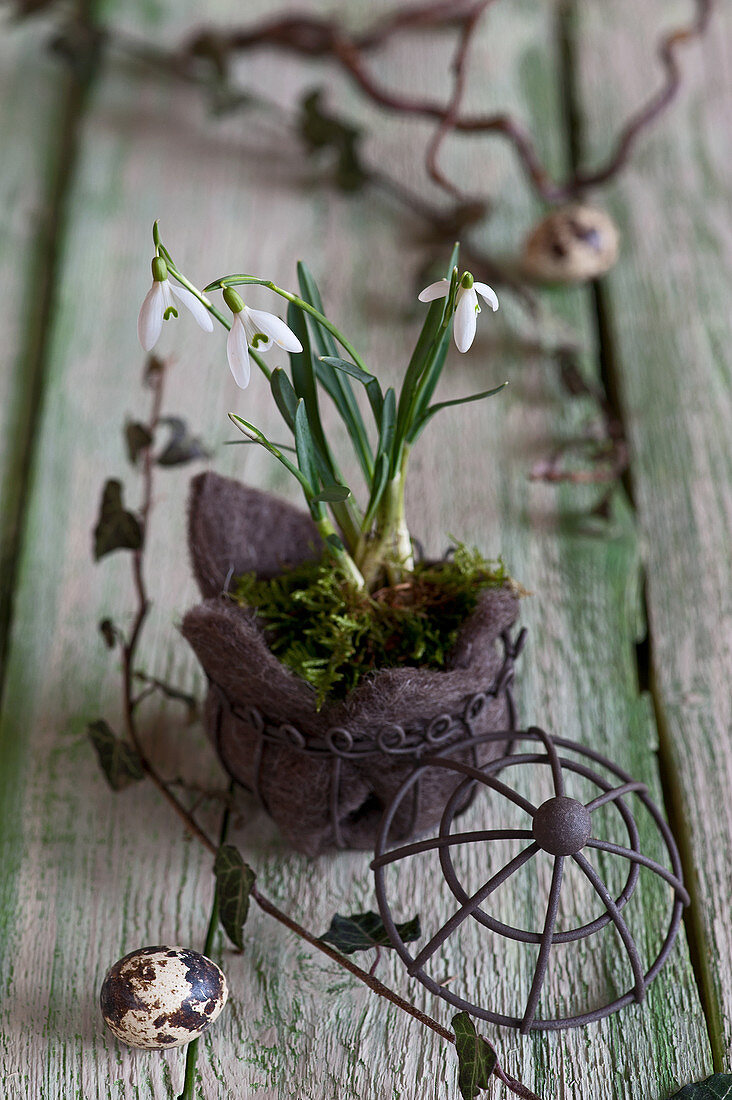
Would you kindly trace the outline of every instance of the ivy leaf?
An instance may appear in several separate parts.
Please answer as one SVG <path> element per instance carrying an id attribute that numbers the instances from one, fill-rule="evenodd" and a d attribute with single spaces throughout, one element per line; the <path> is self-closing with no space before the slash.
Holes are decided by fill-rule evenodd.
<path id="1" fill-rule="evenodd" d="M 381 917 L 372 911 L 345 917 L 337 913 L 333 916 L 329 930 L 320 937 L 321 941 L 330 943 L 346 955 L 378 947 L 391 947 L 392 945 Z M 410 920 L 395 926 L 405 944 L 417 940 L 421 935 L 420 919 L 418 915 Z"/>
<path id="2" fill-rule="evenodd" d="M 239 949 L 243 951 L 243 928 L 248 915 L 251 892 L 257 876 L 244 861 L 236 847 L 225 843 L 219 848 L 214 865 L 220 922 L 231 942 Z"/>
<path id="3" fill-rule="evenodd" d="M 103 718 L 88 724 L 87 731 L 89 738 L 97 753 L 100 765 L 111 788 L 116 791 L 122 790 L 133 783 L 143 779 L 145 773 L 139 756 L 132 746 L 118 737 Z"/>
<path id="4" fill-rule="evenodd" d="M 466 1100 L 472 1100 L 483 1090 L 488 1088 L 497 1060 L 496 1053 L 487 1041 L 477 1034 L 472 1019 L 462 1011 L 454 1016 L 451 1023 L 456 1039 L 456 1048 L 459 1066 L 458 1084 L 462 1097 Z"/>
<path id="5" fill-rule="evenodd" d="M 151 445 L 153 439 L 152 435 L 147 427 L 139 422 L 127 421 L 125 428 L 125 439 L 129 461 L 135 465 L 141 452 Z"/>
<path id="6" fill-rule="evenodd" d="M 103 638 L 108 649 L 113 649 L 117 641 L 117 631 L 114 623 L 111 619 L 107 618 L 99 622 L 99 630 Z"/>
<path id="7" fill-rule="evenodd" d="M 670 1100 L 732 1100 L 732 1074 L 715 1074 L 702 1082 L 688 1085 L 676 1093 Z"/>
<path id="8" fill-rule="evenodd" d="M 335 176 L 338 187 L 345 191 L 356 191 L 367 181 L 367 173 L 362 164 L 360 154 L 361 131 L 349 123 L 328 112 L 322 105 L 322 89 L 315 89 L 305 94 L 300 103 L 300 133 L 311 150 L 332 149 L 336 155 L 336 169 Z"/>
<path id="9" fill-rule="evenodd" d="M 209 457 L 209 453 L 198 438 L 191 434 L 185 421 L 178 417 L 163 417 L 160 422 L 167 425 L 170 430 L 170 437 L 167 444 L 157 457 L 156 461 L 158 465 L 170 467 L 187 463 L 194 460 Z"/>
<path id="10" fill-rule="evenodd" d="M 141 525 L 135 516 L 124 509 L 122 497 L 122 483 L 115 479 L 109 479 L 104 486 L 97 525 L 94 531 L 94 557 L 97 561 L 107 554 L 118 549 L 138 550 L 142 545 L 143 537 Z"/>

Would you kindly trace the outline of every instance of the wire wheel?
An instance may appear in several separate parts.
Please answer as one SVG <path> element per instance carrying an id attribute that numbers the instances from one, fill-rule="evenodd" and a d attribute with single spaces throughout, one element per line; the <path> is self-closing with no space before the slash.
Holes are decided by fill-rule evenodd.
<path id="1" fill-rule="evenodd" d="M 662 814 L 649 797 L 645 785 L 596 752 L 574 742 L 553 737 L 536 727 L 510 735 L 500 732 L 473 739 L 475 745 L 512 736 L 511 752 L 479 768 L 437 754 L 424 759 L 399 789 L 383 818 L 372 865 L 379 908 L 390 940 L 412 976 L 453 1005 L 481 1019 L 521 1030 L 557 1030 L 592 1023 L 644 998 L 647 989 L 667 959 L 679 930 L 683 907 L 689 903 L 676 844 Z M 508 1016 L 469 1002 L 431 977 L 424 967 L 468 918 L 505 938 L 539 946 L 538 954 L 523 1016 Z M 627 992 L 599 1008 L 562 1017 L 537 1018 L 537 1009 L 555 945 L 586 939 L 611 924 L 616 928 L 628 961 L 631 980 Z M 437 851 L 443 876 L 459 907 L 414 956 L 397 931 L 387 897 L 384 872 L 387 867 L 429 851 Z M 463 776 L 444 807 L 438 836 L 393 848 L 389 847 L 389 834 L 397 810 L 427 769 L 444 769 Z M 531 931 L 500 921 L 483 907 L 504 883 L 542 852 L 554 860 L 542 931 Z M 672 900 L 668 931 L 656 958 L 645 968 L 637 945 L 623 914 L 635 892 L 641 868 L 647 868 L 671 886 Z M 454 821 L 468 797 L 481 788 L 514 804 L 526 817 L 526 827 L 452 832 Z M 520 851 L 473 892 L 462 885 L 455 868 L 454 855 L 464 845 L 478 843 L 495 844 L 504 841 L 520 841 Z M 567 860 L 573 861 L 602 905 L 603 914 L 573 929 L 557 931 L 557 919 Z M 537 806 L 497 776 L 508 767 L 521 769 L 538 766 L 550 769 L 553 795 Z M 627 799 L 637 799 L 652 818 L 664 842 L 670 869 L 641 853 L 638 827 Z M 622 890 L 613 894 L 585 854 L 586 849 L 608 853 L 627 861 L 628 871 Z M 616 808 L 628 834 L 627 846 L 593 836 L 596 811 L 609 804 Z M 599 790 L 586 802 L 566 796 L 565 775 L 579 776 Z"/>

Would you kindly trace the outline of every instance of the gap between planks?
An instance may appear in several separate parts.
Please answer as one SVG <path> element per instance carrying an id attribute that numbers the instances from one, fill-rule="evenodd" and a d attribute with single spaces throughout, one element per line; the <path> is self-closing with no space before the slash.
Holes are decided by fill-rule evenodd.
<path id="1" fill-rule="evenodd" d="M 635 659 L 639 690 L 651 697 L 655 725 L 658 732 L 657 767 L 667 820 L 676 838 L 691 904 L 683 916 L 691 966 L 706 1024 L 715 1072 L 725 1069 L 724 1046 L 719 1006 L 715 1003 L 704 961 L 708 952 L 701 914 L 703 901 L 681 799 L 682 781 L 678 773 L 678 759 L 671 748 L 673 733 L 666 717 L 663 692 L 654 673 L 655 659 L 654 617 L 649 611 L 646 562 L 641 558 L 641 606 L 646 635 L 635 644 Z M 572 171 L 577 171 L 588 154 L 582 124 L 592 110 L 585 112 L 580 87 L 579 44 L 580 0 L 558 0 L 559 52 L 567 129 L 568 153 Z M 602 281 L 592 286 L 592 303 L 597 336 L 598 363 L 603 386 L 614 415 L 622 427 L 625 439 L 629 439 L 629 423 L 623 398 L 624 353 L 614 334 L 618 329 L 612 292 Z M 637 519 L 638 513 L 635 478 L 643 475 L 632 452 L 621 482 Z M 682 84 L 677 100 L 686 91 Z M 671 112 L 680 105 L 674 101 Z"/>
<path id="2" fill-rule="evenodd" d="M 4 694 L 7 648 L 12 626 L 14 598 L 24 532 L 24 520 L 32 486 L 32 473 L 38 430 L 41 424 L 45 380 L 47 373 L 51 316 L 54 311 L 56 286 L 64 240 L 66 206 L 77 158 L 80 127 L 97 62 L 96 47 L 80 68 L 65 59 L 56 62 L 64 69 L 59 78 L 58 96 L 61 101 L 57 131 L 49 154 L 52 164 L 40 227 L 30 250 L 31 255 L 28 291 L 30 301 L 17 363 L 22 365 L 24 391 L 19 397 L 20 423 L 13 426 L 11 450 L 6 479 L 7 498 L 3 510 L 0 538 L 0 707 Z M 91 10 L 93 0 L 78 0 L 77 9 L 81 19 Z"/>

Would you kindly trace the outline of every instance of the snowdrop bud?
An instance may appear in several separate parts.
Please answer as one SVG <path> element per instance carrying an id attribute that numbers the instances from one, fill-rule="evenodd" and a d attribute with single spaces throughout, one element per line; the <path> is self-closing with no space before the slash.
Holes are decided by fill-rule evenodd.
<path id="1" fill-rule="evenodd" d="M 167 278 L 167 266 L 164 260 L 160 257 L 155 257 L 152 261 L 152 274 L 154 282 L 164 282 Z"/>
<path id="2" fill-rule="evenodd" d="M 231 311 L 236 314 L 241 313 L 244 308 L 244 303 L 240 295 L 233 288 L 226 286 L 223 290 L 223 297 L 226 304 Z"/>

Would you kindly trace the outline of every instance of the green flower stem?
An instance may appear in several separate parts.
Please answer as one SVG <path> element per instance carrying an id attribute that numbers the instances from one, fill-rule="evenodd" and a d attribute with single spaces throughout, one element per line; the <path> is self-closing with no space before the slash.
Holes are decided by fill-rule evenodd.
<path id="1" fill-rule="evenodd" d="M 322 313 L 297 296 L 276 286 L 273 282 L 246 276 L 221 279 L 205 289 L 217 289 L 224 285 L 256 284 L 265 286 L 313 316 L 329 330 L 351 356 L 355 364 L 365 371 L 365 365 L 353 347 Z M 179 271 L 167 249 L 160 241 L 156 222 L 153 232 L 156 248 L 165 261 L 170 273 L 201 302 L 213 317 L 227 330 L 231 330 L 231 323 L 208 299 L 205 295 Z M 359 534 L 358 524 L 347 504 L 332 507 L 333 514 L 349 546 L 353 548 L 357 545 Z M 256 350 L 250 347 L 249 353 L 269 382 L 272 373 Z M 351 558 L 346 571 L 355 584 L 357 570 Z M 368 440 L 359 432 L 358 442 L 364 454 L 368 454 Z M 357 587 L 364 586 L 362 577 Z"/>
<path id="2" fill-rule="evenodd" d="M 278 286 L 272 281 L 241 274 L 223 277 L 204 288 L 205 292 L 229 286 L 258 285 L 265 287 L 312 316 L 325 328 L 329 331 L 351 357 L 353 363 L 366 373 L 371 374 L 366 365 L 354 347 L 326 316 L 304 299 Z M 355 436 L 354 441 L 359 453 L 367 478 L 373 476 L 373 463 L 370 457 L 370 447 L 362 425 L 354 420 L 349 427 L 349 432 Z"/>
<path id="3" fill-rule="evenodd" d="M 183 1088 L 177 1100 L 194 1100 L 195 1094 L 195 1075 L 200 1037 L 189 1042 L 186 1052 L 185 1067 Z M 209 957 L 213 948 L 213 944 L 219 921 L 218 898 L 217 890 L 214 890 L 214 899 L 211 911 L 207 934 L 203 950 L 204 956 Z"/>
<path id="4" fill-rule="evenodd" d="M 425 389 L 430 385 L 433 390 L 436 379 L 432 378 L 433 369 L 439 354 L 441 345 L 448 331 L 454 315 L 459 282 L 456 266 L 452 271 L 451 283 L 440 324 L 423 362 L 418 377 L 410 381 L 405 377 L 404 387 L 409 386 L 407 412 L 399 426 L 392 454 L 392 467 L 394 471 L 404 469 L 404 453 L 408 451 L 407 439 L 420 410 Z M 404 388 L 399 403 L 400 409 L 404 395 Z"/>
<path id="5" fill-rule="evenodd" d="M 310 507 L 314 493 L 311 486 L 300 470 L 291 462 L 286 457 L 279 448 L 268 440 L 254 425 L 233 413 L 228 413 L 229 418 L 236 427 L 254 443 L 261 445 L 281 463 L 299 483 Z"/>
<path id="6" fill-rule="evenodd" d="M 380 583 L 384 572 L 390 585 L 401 583 L 405 574 L 414 571 L 414 560 L 410 534 L 406 523 L 405 497 L 406 468 L 409 449 L 404 445 L 400 470 L 397 476 L 389 481 L 384 491 L 377 515 L 374 535 L 367 534 L 362 538 L 356 557 L 356 562 L 363 575 L 366 586 L 369 590 Z"/>
<path id="7" fill-rule="evenodd" d="M 250 346 L 248 349 L 250 357 L 254 360 L 262 373 L 263 373 L 269 382 L 271 378 L 272 373 L 262 358 L 256 350 Z"/>
<path id="8" fill-rule="evenodd" d="M 231 323 L 196 287 L 178 270 L 168 252 L 161 243 L 158 247 L 166 262 L 169 272 L 204 305 L 209 312 L 227 331 L 231 329 Z M 264 375 L 269 381 L 272 373 L 258 352 L 253 348 L 249 346 L 249 354 Z"/>
<path id="9" fill-rule="evenodd" d="M 320 516 L 313 517 L 320 535 L 328 551 L 343 571 L 348 581 L 358 590 L 364 590 L 366 586 L 364 577 L 350 553 L 345 549 L 330 520 L 323 510 Z"/>
<path id="10" fill-rule="evenodd" d="M 429 385 L 433 390 L 435 381 L 432 377 L 433 368 L 439 354 L 441 345 L 448 331 L 454 310 L 454 306 L 450 311 L 446 311 L 445 317 L 439 329 L 421 376 L 412 394 L 405 423 L 405 438 L 401 442 L 401 451 L 396 457 L 400 470 L 405 460 L 403 455 L 408 452 L 407 440 L 421 409 L 424 391 Z"/>
<path id="11" fill-rule="evenodd" d="M 348 549 L 350 553 L 355 552 L 360 536 L 360 532 L 358 519 L 354 517 L 348 501 L 341 503 L 333 503 L 329 505 L 332 514 L 343 536 Z"/>
<path id="12" fill-rule="evenodd" d="M 311 315 L 332 334 L 351 357 L 355 365 L 366 373 L 371 373 L 355 349 L 347 339 L 322 313 L 305 300 L 278 286 L 270 280 L 265 280 L 246 275 L 233 275 L 224 277 L 206 286 L 205 292 L 217 289 L 221 289 L 225 286 L 254 285 L 260 285 L 272 291 Z"/>
<path id="13" fill-rule="evenodd" d="M 314 493 L 313 487 L 300 469 L 287 459 L 280 449 L 273 444 L 253 425 L 236 414 L 228 413 L 229 417 L 234 425 L 253 442 L 260 444 L 281 463 L 300 484 L 316 525 L 327 549 L 339 564 L 351 583 L 360 589 L 364 587 L 363 578 L 353 559 L 344 546 L 328 517 L 323 503 L 313 501 Z M 355 529 L 347 512 L 350 529 Z"/>
<path id="14" fill-rule="evenodd" d="M 229 331 L 232 325 L 228 320 L 210 301 L 201 291 L 182 274 L 175 264 L 170 254 L 163 244 L 158 244 L 157 247 L 160 254 L 164 259 L 169 272 L 204 305 L 211 314 Z"/>
<path id="15" fill-rule="evenodd" d="M 195 1039 L 187 1047 L 186 1054 L 183 1089 L 177 1100 L 194 1100 L 195 1092 L 195 1072 L 200 1039 Z M 203 951 L 203 955 L 210 958 L 219 924 L 218 891 L 214 885 L 214 893 Z M 228 833 L 230 817 L 230 807 L 227 802 L 222 817 L 219 846 L 225 843 Z M 229 795 L 233 796 L 234 786 L 233 781 L 229 788 Z"/>
<path id="16" fill-rule="evenodd" d="M 414 560 L 410 533 L 407 527 L 405 509 L 405 475 L 403 469 L 399 476 L 388 485 L 385 495 L 385 509 L 389 542 L 389 552 L 386 562 L 387 576 L 391 584 L 396 584 L 402 581 L 405 573 L 411 573 L 414 569 Z"/>

